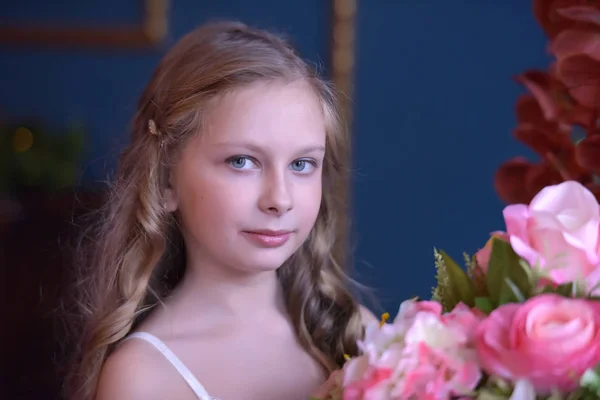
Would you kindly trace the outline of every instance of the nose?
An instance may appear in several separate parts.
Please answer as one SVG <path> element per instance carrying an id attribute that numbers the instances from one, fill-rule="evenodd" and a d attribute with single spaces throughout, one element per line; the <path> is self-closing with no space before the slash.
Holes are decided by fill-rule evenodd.
<path id="1" fill-rule="evenodd" d="M 263 183 L 263 189 L 259 201 L 259 208 L 265 213 L 277 216 L 281 216 L 290 211 L 293 207 L 293 197 L 291 191 L 290 183 L 286 178 L 285 173 L 279 174 L 273 173 L 266 177 Z"/>

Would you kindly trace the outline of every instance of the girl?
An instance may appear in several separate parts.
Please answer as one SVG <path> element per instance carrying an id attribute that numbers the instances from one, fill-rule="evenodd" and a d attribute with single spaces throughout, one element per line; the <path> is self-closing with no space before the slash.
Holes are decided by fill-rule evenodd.
<path id="1" fill-rule="evenodd" d="M 328 375 L 344 362 L 344 355 L 357 353 L 356 342 L 362 334 L 361 310 L 348 289 L 349 280 L 344 271 L 348 141 L 339 119 L 335 94 L 282 39 L 238 23 L 214 23 L 188 34 L 165 56 L 142 95 L 133 124 L 132 142 L 121 158 L 117 177 L 95 238 L 87 274 L 82 281 L 86 296 L 82 301 L 85 319 L 81 355 L 73 376 L 76 390 L 69 397 L 77 399 L 138 399 L 307 400 L 312 393 L 325 393 L 328 387 L 318 389 Z"/>

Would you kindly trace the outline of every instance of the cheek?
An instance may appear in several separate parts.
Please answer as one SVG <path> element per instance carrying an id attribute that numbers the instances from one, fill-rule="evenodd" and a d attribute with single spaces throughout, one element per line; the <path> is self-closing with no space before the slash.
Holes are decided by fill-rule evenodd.
<path id="1" fill-rule="evenodd" d="M 299 213 L 302 214 L 301 221 L 304 221 L 313 223 L 319 211 L 322 199 L 322 185 L 320 180 L 314 182 L 309 185 L 303 186 L 297 191 L 297 195 L 296 202 Z"/>
<path id="2" fill-rule="evenodd" d="M 245 197 L 240 194 L 244 192 L 239 186 L 224 184 L 222 180 L 218 180 L 216 176 L 213 175 L 212 179 L 207 176 L 198 176 L 191 180 L 186 181 L 185 189 L 178 194 L 181 211 L 187 226 L 191 228 L 195 225 L 194 231 L 200 226 L 213 230 L 224 222 L 225 220 L 233 218 L 239 208 L 239 202 Z"/>

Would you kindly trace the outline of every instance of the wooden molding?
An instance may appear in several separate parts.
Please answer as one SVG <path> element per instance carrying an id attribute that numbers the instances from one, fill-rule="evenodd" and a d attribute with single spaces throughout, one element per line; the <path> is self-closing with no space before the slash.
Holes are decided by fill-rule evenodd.
<path id="1" fill-rule="evenodd" d="M 333 0 L 332 43 L 332 80 L 337 89 L 342 95 L 342 109 L 343 117 L 348 125 L 350 125 L 352 113 L 352 101 L 354 86 L 355 40 L 355 24 L 357 5 L 357 0 Z"/>
<path id="2" fill-rule="evenodd" d="M 344 159 L 340 160 L 343 165 L 351 165 L 352 131 L 352 101 L 354 85 L 354 52 L 355 20 L 357 0 L 333 0 L 331 50 L 332 80 L 341 97 L 341 116 L 343 120 L 348 141 L 348 153 L 344 154 Z M 337 262 L 344 267 L 353 265 L 352 255 L 347 251 L 352 245 L 351 241 L 352 236 L 349 232 L 351 227 L 348 219 L 342 218 L 339 222 L 338 240 L 332 251 Z M 345 186 L 348 211 L 352 213 L 352 193 L 349 186 Z"/>
<path id="3" fill-rule="evenodd" d="M 117 27 L 76 27 L 45 25 L 28 25 L 0 26 L 0 44 L 27 46 L 58 47 L 73 47 L 92 48 L 96 47 L 117 48 L 145 48 L 154 47 L 160 44 L 166 36 L 168 31 L 168 0 L 144 0 L 144 9 L 143 20 L 140 25 Z"/>

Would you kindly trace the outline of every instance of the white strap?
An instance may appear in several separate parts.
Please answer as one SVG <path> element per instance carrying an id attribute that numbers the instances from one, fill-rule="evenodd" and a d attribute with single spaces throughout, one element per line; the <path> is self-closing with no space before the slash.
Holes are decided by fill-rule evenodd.
<path id="1" fill-rule="evenodd" d="M 200 400 L 213 400 L 204 387 L 195 377 L 187 367 L 183 363 L 166 345 L 166 344 L 156 337 L 146 332 L 137 332 L 129 335 L 126 339 L 133 338 L 138 338 L 147 341 L 163 354 L 166 359 L 172 364 L 187 383 L 198 398 Z"/>

